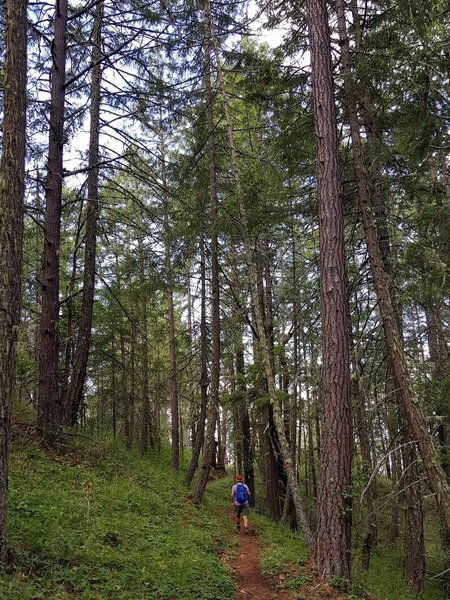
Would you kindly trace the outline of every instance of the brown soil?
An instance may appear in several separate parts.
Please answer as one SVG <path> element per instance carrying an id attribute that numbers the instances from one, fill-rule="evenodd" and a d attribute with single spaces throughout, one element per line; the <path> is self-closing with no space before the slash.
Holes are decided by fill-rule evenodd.
<path id="1" fill-rule="evenodd" d="M 236 589 L 235 600 L 253 599 L 258 600 L 293 600 L 293 596 L 289 594 L 284 590 L 280 590 L 273 581 L 265 577 L 261 574 L 259 561 L 260 559 L 260 546 L 258 537 L 253 527 L 251 526 L 247 535 L 242 532 L 236 534 L 239 540 L 236 555 L 234 558 L 228 560 L 227 563 L 236 582 Z M 231 515 L 230 518 L 234 526 L 234 519 Z"/>

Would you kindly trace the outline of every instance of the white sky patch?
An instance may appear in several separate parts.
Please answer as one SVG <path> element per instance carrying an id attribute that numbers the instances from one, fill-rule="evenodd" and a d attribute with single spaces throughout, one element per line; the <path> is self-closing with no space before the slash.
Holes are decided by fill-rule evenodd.
<path id="1" fill-rule="evenodd" d="M 261 43 L 266 43 L 269 47 L 274 48 L 278 46 L 282 43 L 283 37 L 289 30 L 289 26 L 279 27 L 273 29 L 269 29 L 265 27 L 266 18 L 264 12 L 257 18 L 256 18 L 260 10 L 255 4 L 254 2 L 250 2 L 248 9 L 248 18 L 250 22 L 250 28 Z"/>

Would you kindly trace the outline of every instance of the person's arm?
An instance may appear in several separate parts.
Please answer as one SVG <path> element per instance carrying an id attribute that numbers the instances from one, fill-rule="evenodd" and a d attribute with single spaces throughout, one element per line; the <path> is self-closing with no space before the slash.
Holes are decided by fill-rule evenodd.
<path id="1" fill-rule="evenodd" d="M 235 490 L 235 486 L 233 486 L 231 490 L 231 502 L 234 503 Z"/>

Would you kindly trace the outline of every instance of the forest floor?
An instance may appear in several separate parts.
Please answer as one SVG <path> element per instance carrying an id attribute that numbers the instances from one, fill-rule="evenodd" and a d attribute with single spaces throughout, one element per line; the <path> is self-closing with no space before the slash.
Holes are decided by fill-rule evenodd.
<path id="1" fill-rule="evenodd" d="M 254 599 L 259 600 L 341 600 L 345 599 L 328 585 L 319 581 L 309 565 L 305 565 L 304 585 L 300 592 L 297 588 L 295 592 L 283 589 L 284 575 L 279 575 L 278 579 L 268 578 L 262 574 L 260 564 L 261 549 L 257 529 L 250 525 L 248 534 L 236 532 L 238 544 L 233 556 L 226 559 L 225 564 L 230 571 L 235 582 L 236 589 L 234 600 Z M 227 510 L 232 527 L 236 527 L 233 511 Z"/>
<path id="2" fill-rule="evenodd" d="M 183 471 L 176 473 L 169 467 L 170 455 L 168 450 L 143 457 L 136 451 L 126 451 L 121 445 L 92 440 L 86 436 L 68 436 L 69 445 L 58 452 L 43 446 L 32 423 L 15 424 L 11 449 L 8 523 L 9 563 L 0 567 L 0 600 L 32 600 L 47 598 L 53 600 L 143 600 L 150 598 L 165 600 L 370 600 L 418 600 L 404 584 L 404 561 L 401 547 L 380 546 L 374 550 L 370 570 L 361 574 L 355 552 L 351 593 L 342 595 L 342 582 L 336 579 L 332 587 L 320 581 L 299 533 L 270 520 L 258 506 L 250 511 L 250 535 L 236 532 L 234 515 L 229 501 L 232 478 L 222 477 L 209 482 L 201 507 L 193 506 L 183 482 Z M 431 505 L 426 514 L 428 577 L 422 600 L 443 600 L 447 598 L 435 576 L 445 569 L 439 553 L 439 538 L 434 509 Z M 386 537 L 387 522 L 382 531 Z M 182 469 L 187 466 L 187 455 Z"/>

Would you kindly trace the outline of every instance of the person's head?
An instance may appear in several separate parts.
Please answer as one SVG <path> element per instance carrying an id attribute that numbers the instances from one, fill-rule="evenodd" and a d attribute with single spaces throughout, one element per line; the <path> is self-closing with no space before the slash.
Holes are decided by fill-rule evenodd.
<path id="1" fill-rule="evenodd" d="M 236 474 L 236 481 L 238 482 L 242 482 L 244 479 L 242 475 L 238 474 L 237 476 Z"/>

